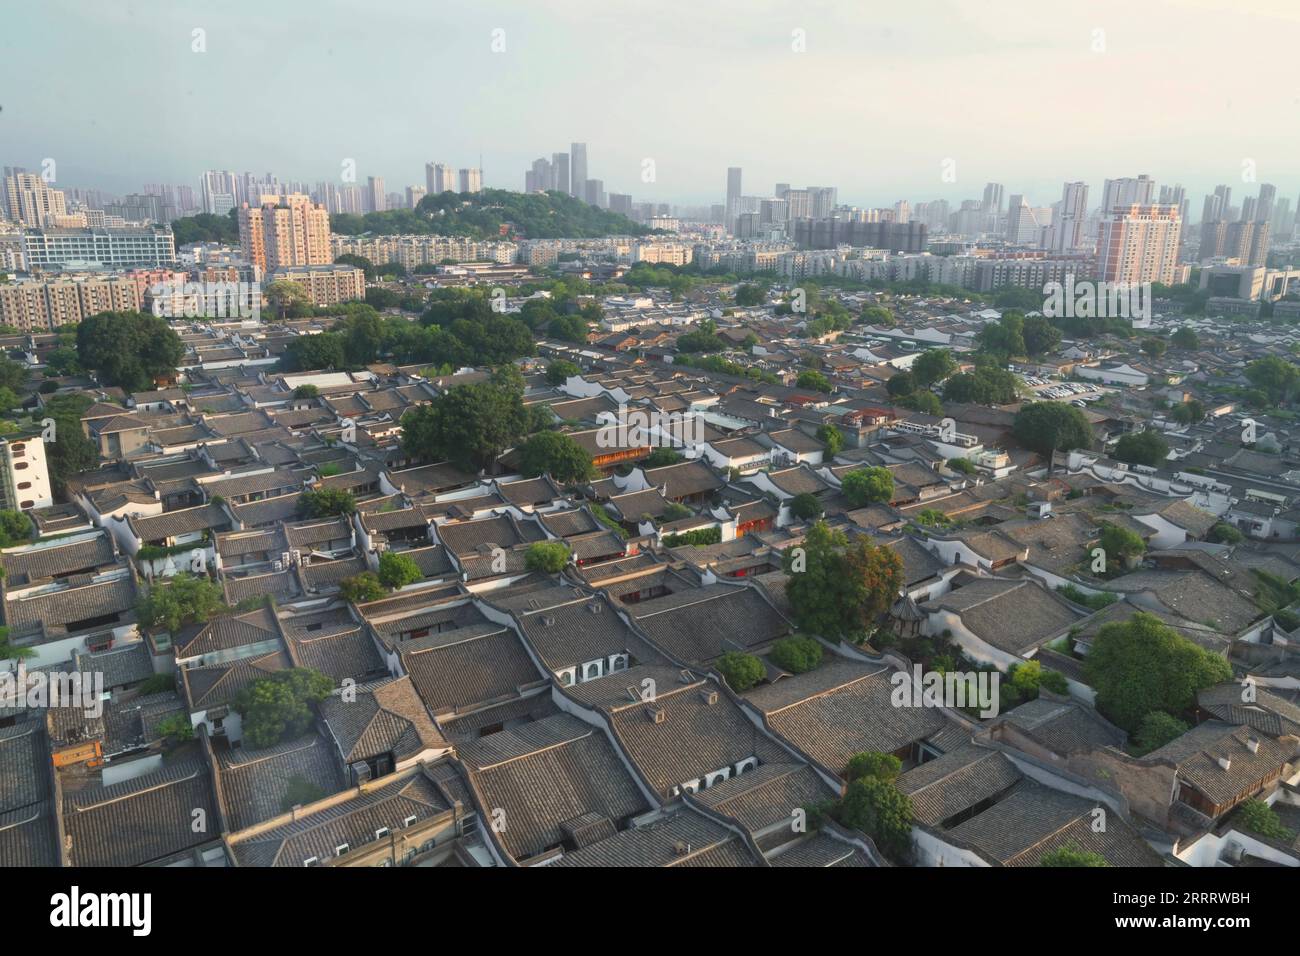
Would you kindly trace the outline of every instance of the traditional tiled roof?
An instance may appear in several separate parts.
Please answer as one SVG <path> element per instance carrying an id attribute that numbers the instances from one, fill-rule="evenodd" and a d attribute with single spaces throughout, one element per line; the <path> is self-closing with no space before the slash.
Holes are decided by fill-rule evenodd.
<path id="1" fill-rule="evenodd" d="M 213 708 L 231 702 L 242 689 L 277 671 L 290 668 L 293 664 L 283 650 L 276 650 L 272 652 L 203 666 L 181 668 L 182 684 L 191 712 Z"/>
<path id="2" fill-rule="evenodd" d="M 926 608 L 947 610 L 959 614 L 963 626 L 973 634 L 993 647 L 1009 653 L 1020 654 L 1067 631 L 1079 618 L 1065 601 L 1031 579 L 1010 580 L 995 578 L 982 578 L 971 581 L 926 604 Z"/>
<path id="3" fill-rule="evenodd" d="M 215 752 L 217 784 L 221 794 L 228 829 L 233 831 L 257 824 L 289 811 L 286 801 L 288 787 L 302 783 L 309 784 L 320 791 L 320 797 L 329 796 L 344 788 L 345 783 L 335 754 L 326 740 L 313 730 L 305 736 L 262 749 L 219 750 Z"/>
<path id="4" fill-rule="evenodd" d="M 147 543 L 211 529 L 219 531 L 228 529 L 231 522 L 221 504 L 209 503 L 201 506 L 173 511 L 153 516 L 129 516 L 128 524 L 139 540 Z"/>
<path id="5" fill-rule="evenodd" d="M 274 613 L 265 607 L 242 614 L 219 616 L 204 624 L 188 626 L 172 636 L 177 659 L 184 659 L 274 640 L 278 637 Z"/>
<path id="6" fill-rule="evenodd" d="M 50 753 L 42 722 L 30 720 L 11 727 L 0 728 L 0 867 L 58 866 L 58 841 L 51 798 Z"/>
<path id="7" fill-rule="evenodd" d="M 691 590 L 682 591 L 629 606 L 629 610 L 642 630 L 664 651 L 683 661 L 709 661 L 728 651 L 746 649 L 788 634 L 791 626 L 762 595 L 756 588 L 716 584 Z"/>
<path id="8" fill-rule="evenodd" d="M 287 636 L 290 653 L 300 666 L 309 667 L 330 677 L 336 685 L 348 678 L 361 683 L 370 680 L 386 672 L 386 666 L 373 640 L 365 630 L 357 625 L 341 625 L 310 632 L 296 632 Z"/>
<path id="9" fill-rule="evenodd" d="M 1041 695 L 1038 699 L 1022 703 L 1005 715 L 1005 720 L 1039 741 L 1054 753 L 1063 756 L 1100 747 L 1123 748 L 1127 738 L 1125 733 L 1104 719 L 1091 708 L 1071 700 L 1053 700 Z"/>
<path id="10" fill-rule="evenodd" d="M 897 788 L 911 800 L 914 816 L 917 821 L 932 827 L 941 827 L 944 822 L 1008 790 L 1022 779 L 1022 774 L 1002 752 L 967 743 L 954 750 L 905 772 L 897 780 Z"/>
<path id="11" fill-rule="evenodd" d="M 64 794 L 63 822 L 71 863 L 77 867 L 136 866 L 159 861 L 218 839 L 222 828 L 207 768 L 201 759 L 189 758 L 165 765 L 158 771 L 106 787 L 95 786 Z"/>
<path id="12" fill-rule="evenodd" d="M 409 676 L 419 695 L 431 712 L 439 714 L 449 710 L 464 711 L 480 704 L 515 696 L 521 688 L 536 683 L 541 677 L 515 633 L 509 629 L 482 619 L 481 623 L 471 624 L 403 642 L 399 648 L 403 668 Z M 419 621 L 404 621 L 400 625 L 403 629 L 415 626 Z"/>
<path id="13" fill-rule="evenodd" d="M 690 809 L 680 809 L 641 826 L 627 830 L 576 851 L 568 852 L 551 865 L 565 867 L 575 866 L 610 867 L 643 866 L 682 867 L 703 866 L 733 867 L 761 865 L 742 839 L 733 831 Z"/>
<path id="14" fill-rule="evenodd" d="M 1200 724 L 1144 757 L 1145 761 L 1167 760 L 1176 764 L 1180 785 L 1193 787 L 1216 805 L 1230 803 L 1258 788 L 1259 782 L 1278 772 L 1294 755 L 1294 747 L 1264 735 L 1247 726 L 1239 726 L 1212 720 Z M 1250 741 L 1255 741 L 1255 748 L 1251 750 Z"/>
<path id="15" fill-rule="evenodd" d="M 106 532 L 98 531 L 91 536 L 72 541 L 57 539 L 49 544 L 38 544 L 0 555 L 0 565 L 4 567 L 6 585 L 11 589 L 25 582 L 89 570 L 113 563 L 116 558 L 112 540 Z"/>
<path id="16" fill-rule="evenodd" d="M 342 753 L 345 762 L 350 763 L 390 753 L 399 761 L 417 755 L 426 750 L 446 747 L 446 743 L 438 731 L 409 678 L 403 677 L 355 686 L 355 700 L 348 702 L 335 694 L 321 703 L 321 714 Z"/>

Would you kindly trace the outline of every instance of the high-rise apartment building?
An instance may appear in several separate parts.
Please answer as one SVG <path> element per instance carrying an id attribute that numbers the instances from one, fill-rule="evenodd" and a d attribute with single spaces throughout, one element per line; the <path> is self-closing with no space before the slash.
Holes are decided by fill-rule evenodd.
<path id="1" fill-rule="evenodd" d="M 463 193 L 477 193 L 482 191 L 482 173 L 480 168 L 463 168 L 458 171 L 458 192 Z"/>
<path id="2" fill-rule="evenodd" d="M 728 229 L 734 231 L 735 221 L 740 212 L 740 201 L 742 193 L 742 169 L 738 167 L 728 167 L 727 172 L 727 190 L 726 195 L 727 223 Z"/>
<path id="3" fill-rule="evenodd" d="M 1080 181 L 1064 184 L 1061 200 L 1055 208 L 1051 226 L 1044 231 L 1043 248 L 1056 252 L 1069 252 L 1082 248 L 1085 243 L 1085 229 L 1088 217 L 1088 185 Z"/>
<path id="4" fill-rule="evenodd" d="M 569 153 L 552 153 L 551 163 L 553 178 L 553 183 L 550 188 L 566 194 L 571 194 L 569 159 Z"/>
<path id="5" fill-rule="evenodd" d="M 588 174 L 587 153 L 587 143 L 571 143 L 569 165 L 571 188 L 571 195 L 577 198 L 583 198 L 585 186 Z"/>
<path id="6" fill-rule="evenodd" d="M 1182 223 L 1178 207 L 1173 205 L 1147 204 L 1134 204 L 1130 206 L 1116 206 L 1103 216 L 1099 224 L 1096 273 L 1100 280 L 1131 285 L 1152 282 L 1173 284 Z"/>
<path id="7" fill-rule="evenodd" d="M 236 206 L 236 176 L 232 171 L 210 170 L 203 174 L 201 182 L 201 192 L 202 208 L 205 213 L 216 215 L 225 215 Z"/>
<path id="8" fill-rule="evenodd" d="M 425 187 L 415 185 L 406 187 L 405 195 L 407 208 L 414 209 L 418 207 L 419 203 L 426 195 L 426 191 Z"/>
<path id="9" fill-rule="evenodd" d="M 241 205 L 239 213 L 239 228 L 241 248 L 247 261 L 267 271 L 293 266 L 331 264 L 329 214 L 325 207 L 314 203 L 305 194 L 295 193 L 284 197 L 262 196 L 260 206 Z"/>
<path id="10" fill-rule="evenodd" d="M 457 192 L 457 186 L 455 172 L 448 164 L 430 162 L 426 164 L 426 187 L 428 195 L 437 195 L 447 191 Z"/>
<path id="11" fill-rule="evenodd" d="M 1005 236 L 1008 242 L 1015 244 L 1027 244 L 1038 246 L 1041 234 L 1041 227 L 1035 212 L 1028 204 L 1022 194 L 1012 194 L 1010 198 L 1007 211 L 1007 224 Z"/>
<path id="12" fill-rule="evenodd" d="M 54 224 L 55 218 L 65 216 L 67 212 L 65 195 L 62 191 L 51 188 L 39 174 L 34 174 L 18 168 L 6 168 L 5 183 L 5 198 L 9 218 L 29 228 L 43 228 Z"/>
<path id="13" fill-rule="evenodd" d="M 1148 206 L 1153 204 L 1155 183 L 1150 176 L 1143 174 L 1135 178 L 1105 179 L 1102 198 L 1101 213 L 1104 218 L 1118 207 L 1128 208 L 1136 205 Z"/>
<path id="14" fill-rule="evenodd" d="M 366 212 L 381 212 L 386 210 L 387 206 L 384 181 L 383 177 L 370 176 L 367 180 L 366 201 Z"/>

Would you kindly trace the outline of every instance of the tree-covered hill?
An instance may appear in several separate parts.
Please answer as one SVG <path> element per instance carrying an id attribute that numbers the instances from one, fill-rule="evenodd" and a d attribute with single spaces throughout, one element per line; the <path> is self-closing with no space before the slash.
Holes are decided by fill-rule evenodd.
<path id="1" fill-rule="evenodd" d="M 331 216 L 331 229 L 338 234 L 432 234 L 462 236 L 479 239 L 515 236 L 522 238 L 595 238 L 616 235 L 643 235 L 650 231 L 622 215 L 595 207 L 559 192 L 525 194 L 489 188 L 479 193 L 458 194 L 450 192 L 424 197 L 415 210 L 394 210 L 364 214 L 338 214 Z M 504 233 L 503 224 L 510 224 Z"/>

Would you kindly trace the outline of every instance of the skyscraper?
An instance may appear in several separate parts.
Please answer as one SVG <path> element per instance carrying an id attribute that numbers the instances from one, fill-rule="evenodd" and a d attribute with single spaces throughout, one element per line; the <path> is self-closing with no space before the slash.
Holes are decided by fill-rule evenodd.
<path id="1" fill-rule="evenodd" d="M 1003 208 L 1004 188 L 1002 184 L 989 182 L 984 188 L 982 203 L 982 210 L 985 215 L 985 230 L 989 232 L 996 232 Z"/>
<path id="2" fill-rule="evenodd" d="M 52 224 L 55 217 L 66 215 L 66 202 L 64 193 L 49 186 L 39 174 L 33 174 L 17 168 L 6 168 L 5 185 L 5 196 L 10 218 L 23 225 L 34 228 L 42 228 Z"/>
<path id="3" fill-rule="evenodd" d="M 381 212 L 386 210 L 387 206 L 383 177 L 369 176 L 367 182 L 366 204 L 368 212 Z"/>
<path id="4" fill-rule="evenodd" d="M 551 165 L 554 180 L 551 188 L 566 194 L 571 194 L 569 160 L 569 153 L 552 153 Z"/>
<path id="5" fill-rule="evenodd" d="M 727 230 L 734 231 L 735 222 L 740 210 L 740 200 L 742 193 L 742 169 L 738 167 L 729 167 L 727 171 L 727 192 L 726 196 L 727 222 Z"/>
<path id="6" fill-rule="evenodd" d="M 1054 252 L 1066 253 L 1081 248 L 1084 244 L 1084 231 L 1088 216 L 1088 184 L 1080 182 L 1064 183 L 1061 201 L 1057 204 L 1051 227 L 1045 231 L 1044 247 Z"/>
<path id="7" fill-rule="evenodd" d="M 1099 225 L 1097 257 L 1097 277 L 1104 281 L 1134 285 L 1152 282 L 1173 284 L 1182 223 L 1178 207 L 1173 205 L 1135 204 L 1127 207 L 1115 206 L 1104 214 Z"/>
<path id="8" fill-rule="evenodd" d="M 236 187 L 236 177 L 232 171 L 210 170 L 203 174 L 201 182 L 201 198 L 203 212 L 223 216 L 235 207 Z"/>
<path id="9" fill-rule="evenodd" d="M 331 264 L 329 214 L 325 207 L 312 203 L 308 196 L 295 193 L 282 197 L 272 195 L 262 196 L 259 206 L 241 205 L 238 218 L 241 248 L 247 261 L 269 271 L 288 266 Z"/>
<path id="10" fill-rule="evenodd" d="M 570 170 L 571 195 L 577 198 L 582 198 L 588 173 L 587 154 L 587 145 L 583 143 L 572 143 L 570 149 L 569 172 Z"/>
<path id="11" fill-rule="evenodd" d="M 462 193 L 479 193 L 482 189 L 482 173 L 480 168 L 463 168 L 458 171 L 458 191 Z"/>
<path id="12" fill-rule="evenodd" d="M 437 195 L 447 191 L 456 191 L 457 186 L 455 174 L 452 168 L 447 164 L 428 162 L 426 166 L 426 190 L 429 195 Z"/>
<path id="13" fill-rule="evenodd" d="M 1106 179 L 1104 185 L 1101 210 L 1103 218 L 1117 207 L 1148 206 L 1153 204 L 1155 181 L 1145 173 L 1135 178 Z"/>

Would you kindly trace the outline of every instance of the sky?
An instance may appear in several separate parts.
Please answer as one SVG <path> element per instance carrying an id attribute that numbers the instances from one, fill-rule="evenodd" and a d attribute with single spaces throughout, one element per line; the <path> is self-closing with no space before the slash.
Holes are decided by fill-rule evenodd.
<path id="1" fill-rule="evenodd" d="M 745 195 L 771 196 L 775 182 L 837 186 L 841 203 L 869 206 L 912 200 L 979 198 L 988 180 L 1044 206 L 1058 199 L 1063 181 L 1089 181 L 1096 203 L 1103 179 L 1142 174 L 1188 187 L 1195 219 L 1203 193 L 1227 182 L 1238 197 L 1272 181 L 1284 198 L 1300 195 L 1300 78 L 1294 70 L 1300 39 L 1300 4 L 1293 0 L 1092 0 L 1085 4 L 1000 0 L 688 0 L 277 0 L 45 0 L 9 10 L 0 34 L 0 164 L 36 168 L 53 158 L 57 185 L 132 192 L 151 182 L 196 184 L 205 168 L 274 173 L 282 180 L 338 180 L 345 160 L 355 160 L 359 180 L 380 174 L 389 193 L 423 183 L 426 161 L 484 167 L 487 186 L 520 190 L 530 161 L 587 142 L 589 175 L 636 199 L 701 205 L 724 201 L 727 166 L 743 167 Z"/>

